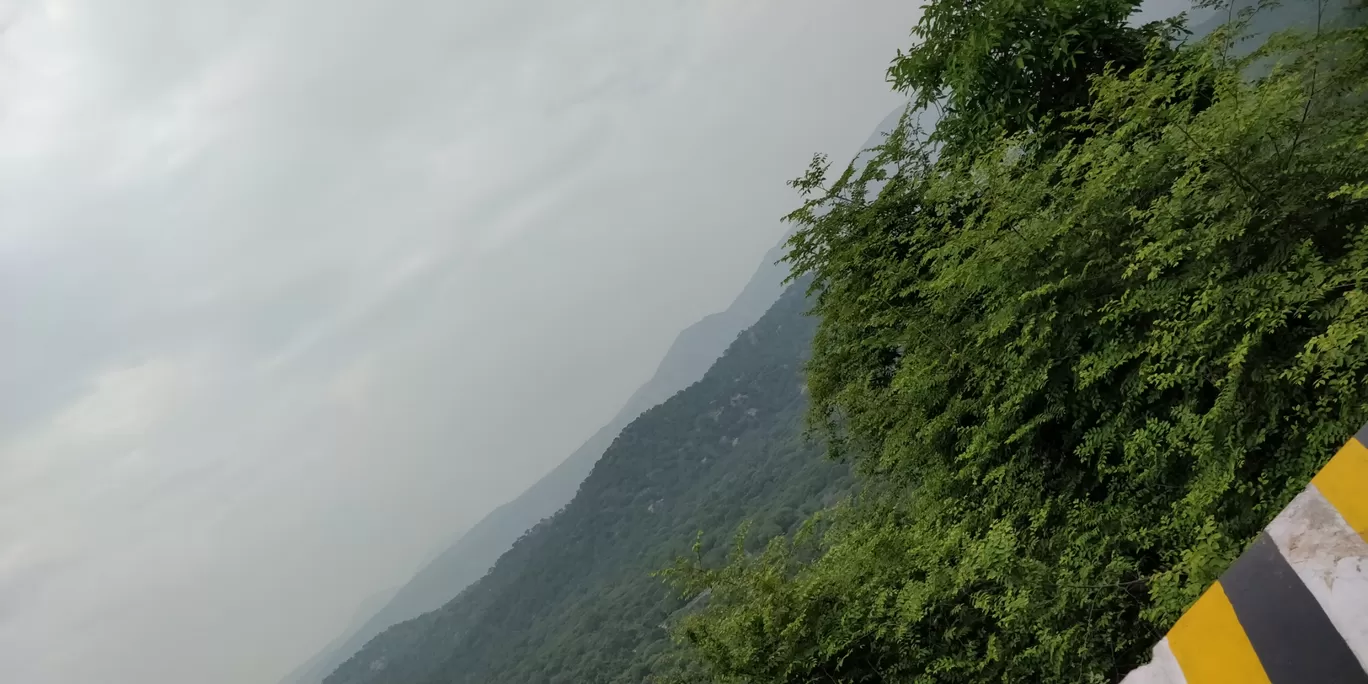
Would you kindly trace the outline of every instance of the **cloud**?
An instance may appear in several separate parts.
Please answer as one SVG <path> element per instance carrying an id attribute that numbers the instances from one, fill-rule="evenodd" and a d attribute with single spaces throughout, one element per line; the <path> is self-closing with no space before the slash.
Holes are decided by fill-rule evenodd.
<path id="1" fill-rule="evenodd" d="M 898 100 L 883 84 L 882 67 L 904 40 L 917 8 L 889 0 L 839 6 L 815 0 L 549 2 L 324 0 L 177 2 L 173 0 L 47 0 L 0 4 L 0 267 L 0 643 L 0 671 L 21 684 L 271 683 L 334 637 L 363 597 L 403 581 L 423 558 L 552 467 L 609 418 L 648 375 L 679 329 L 726 305 L 782 231 L 777 219 L 795 202 L 783 181 L 801 171 L 812 151 L 850 154 Z"/>

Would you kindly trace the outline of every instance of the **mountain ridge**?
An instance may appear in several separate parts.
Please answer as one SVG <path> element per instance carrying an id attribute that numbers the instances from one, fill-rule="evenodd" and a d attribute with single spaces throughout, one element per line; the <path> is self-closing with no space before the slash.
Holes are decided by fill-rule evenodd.
<path id="1" fill-rule="evenodd" d="M 780 262 L 787 250 L 788 231 L 765 255 L 754 273 L 726 309 L 707 315 L 679 332 L 651 377 L 628 398 L 618 414 L 560 463 L 519 496 L 499 506 L 459 536 L 447 548 L 434 556 L 370 619 L 349 630 L 284 679 L 279 684 L 316 684 L 387 628 L 442 606 L 484 575 L 524 533 L 569 503 L 598 460 L 625 427 L 645 412 L 698 381 L 743 331 L 755 324 L 784 291 L 789 268 Z M 867 150 L 879 144 L 897 124 L 906 106 L 902 104 L 883 118 L 853 158 L 853 164 L 867 163 L 871 155 Z"/>
<path id="2" fill-rule="evenodd" d="M 821 446 L 802 438 L 807 393 L 801 373 L 816 325 L 807 312 L 807 278 L 791 285 L 758 322 L 736 338 L 700 381 L 648 410 L 627 426 L 600 458 L 570 504 L 523 535 L 487 574 L 443 607 L 387 629 L 325 679 L 325 684 L 569 684 L 573 682 L 634 683 L 677 667 L 679 655 L 662 626 L 691 604 L 650 574 L 688 551 L 690 539 L 701 529 L 699 554 L 719 561 L 731 550 L 734 530 L 748 519 L 753 525 L 752 544 L 794 531 L 809 515 L 850 492 L 855 483 L 848 467 L 823 458 Z"/>
<path id="3" fill-rule="evenodd" d="M 315 684 L 384 629 L 437 608 L 484 575 L 500 556 L 526 531 L 567 504 L 599 458 L 626 425 L 641 414 L 701 378 L 708 367 L 745 328 L 754 323 L 779 296 L 788 270 L 777 263 L 783 253 L 783 241 L 770 250 L 747 284 L 727 308 L 709 315 L 682 330 L 668 349 L 651 378 L 630 396 L 616 416 L 549 472 L 514 499 L 495 508 L 422 567 L 373 617 L 348 631 L 283 680 L 280 684 Z"/>

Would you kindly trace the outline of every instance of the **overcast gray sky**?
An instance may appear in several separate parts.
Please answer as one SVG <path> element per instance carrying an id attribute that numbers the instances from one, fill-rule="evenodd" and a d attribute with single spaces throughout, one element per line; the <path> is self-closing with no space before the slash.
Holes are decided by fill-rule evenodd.
<path id="1" fill-rule="evenodd" d="M 402 581 L 440 545 L 539 477 L 609 418 L 649 374 L 679 329 L 727 304 L 783 230 L 776 219 L 797 202 L 783 181 L 798 174 L 815 150 L 848 157 L 899 100 L 883 84 L 883 68 L 906 39 L 918 9 L 906 0 L 409 0 L 36 0 L 0 0 L 0 400 L 0 676 L 13 684 L 270 684 L 340 632 L 362 598 Z"/>

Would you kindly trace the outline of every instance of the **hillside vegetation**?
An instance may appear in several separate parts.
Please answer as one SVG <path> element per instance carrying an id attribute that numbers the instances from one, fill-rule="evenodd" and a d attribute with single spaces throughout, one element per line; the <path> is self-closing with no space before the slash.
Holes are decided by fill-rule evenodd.
<path id="1" fill-rule="evenodd" d="M 700 380 L 631 423 L 607 449 L 570 504 L 520 538 L 487 575 L 441 609 L 385 630 L 324 681 L 328 684 L 459 682 L 640 682 L 650 672 L 673 670 L 675 656 L 665 625 L 686 603 L 650 574 L 690 547 L 698 530 L 711 530 L 701 539 L 703 557 L 714 564 L 726 559 L 732 529 L 749 519 L 758 539 L 787 534 L 813 513 L 850 490 L 854 482 L 848 469 L 820 458 L 818 449 L 800 438 L 805 401 L 801 372 L 816 322 L 807 317 L 803 285 L 790 288 L 759 322 L 739 337 Z"/>
<path id="2" fill-rule="evenodd" d="M 821 157 L 795 185 L 809 200 L 790 218 L 799 225 L 788 260 L 810 278 L 820 322 L 808 371 L 812 422 L 834 451 L 878 487 L 832 515 L 826 533 L 799 540 L 776 539 L 760 557 L 742 554 L 721 567 L 683 559 L 673 573 L 685 595 L 709 590 L 709 608 L 685 620 L 677 634 L 707 671 L 693 682 L 1099 682 L 1119 680 L 1368 415 L 1368 153 L 1368 32 L 1351 22 L 1313 22 L 1310 33 L 1277 35 L 1257 48 L 1231 51 L 1246 16 L 1199 41 L 1182 44 L 1177 22 L 1127 26 L 1136 3 L 1119 0 L 932 0 L 916 30 L 918 45 L 894 61 L 889 76 L 897 86 L 946 103 L 943 120 L 927 141 L 907 130 L 888 139 L 878 165 L 833 175 Z M 877 179 L 885 185 L 871 200 L 863 189 Z"/>
<path id="3" fill-rule="evenodd" d="M 496 561 L 524 532 L 569 503 L 592 468 L 625 427 L 645 411 L 699 380 L 741 332 L 756 323 L 785 289 L 789 268 L 780 261 L 788 249 L 782 241 L 768 252 L 746 285 L 725 310 L 709 315 L 680 332 L 651 378 L 631 396 L 616 416 L 548 474 L 515 499 L 494 510 L 426 565 L 382 608 L 285 679 L 281 684 L 317 684 L 387 628 L 442 606 L 489 571 Z M 900 122 L 902 107 L 886 116 L 861 148 L 864 161 Z M 767 498 L 762 491 L 752 498 L 761 513 Z M 791 326 L 786 334 L 800 335 L 809 327 Z M 663 640 L 664 632 L 651 631 L 650 640 Z M 804 507 L 816 509 L 822 502 L 808 502 Z M 648 583 L 649 590 L 658 593 L 663 588 Z M 774 486 L 780 486 L 784 478 L 773 478 Z M 815 457 L 816 451 L 809 449 L 809 456 Z"/>
<path id="4" fill-rule="evenodd" d="M 520 496 L 496 508 L 432 559 L 390 598 L 386 603 L 284 680 L 280 684 L 318 684 L 373 638 L 392 626 L 442 606 L 484 575 L 523 533 L 570 502 L 594 465 L 620 432 L 643 412 L 697 381 L 740 333 L 755 323 L 783 291 L 788 269 L 777 261 L 783 256 L 783 245 L 778 245 L 767 254 L 742 291 L 725 310 L 713 313 L 683 330 L 665 354 L 652 377 L 633 393 L 616 416 Z"/>

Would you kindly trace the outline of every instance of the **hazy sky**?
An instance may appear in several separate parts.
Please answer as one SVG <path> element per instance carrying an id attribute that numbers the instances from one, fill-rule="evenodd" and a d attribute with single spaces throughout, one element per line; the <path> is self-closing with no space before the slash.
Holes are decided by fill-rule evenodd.
<path id="1" fill-rule="evenodd" d="M 8 684 L 270 684 L 340 632 L 365 596 L 403 581 L 418 563 L 495 505 L 515 496 L 613 415 L 683 327 L 727 304 L 783 230 L 776 219 L 797 202 L 783 181 L 798 174 L 815 150 L 848 157 L 899 100 L 883 84 L 883 69 L 915 20 L 916 4 L 905 0 L 273 0 L 0 0 L 0 411 L 0 677 Z"/>

